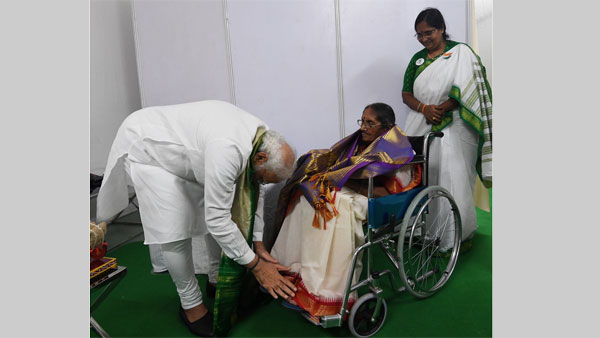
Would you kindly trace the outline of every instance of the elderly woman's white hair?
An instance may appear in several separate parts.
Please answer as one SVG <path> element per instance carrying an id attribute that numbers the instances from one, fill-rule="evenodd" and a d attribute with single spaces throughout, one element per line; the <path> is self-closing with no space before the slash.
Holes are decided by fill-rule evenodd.
<path id="1" fill-rule="evenodd" d="M 281 134 L 272 130 L 268 130 L 263 136 L 261 145 L 259 146 L 258 151 L 265 152 L 269 159 L 263 164 L 256 167 L 257 170 L 265 169 L 274 172 L 280 180 L 285 180 L 293 174 L 295 167 L 295 161 L 288 167 L 285 162 L 281 149 L 284 144 L 288 144 L 289 145 Z M 295 152 L 292 147 L 292 151 L 295 155 Z"/>

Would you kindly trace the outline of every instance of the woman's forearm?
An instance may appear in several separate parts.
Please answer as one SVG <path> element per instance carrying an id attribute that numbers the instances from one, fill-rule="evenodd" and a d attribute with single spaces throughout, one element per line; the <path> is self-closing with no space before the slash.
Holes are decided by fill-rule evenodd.
<path id="1" fill-rule="evenodd" d="M 423 107 L 423 103 L 416 99 L 412 93 L 408 92 L 402 92 L 402 94 L 403 102 L 411 109 L 415 111 L 420 111 L 417 109 Z"/>
<path id="2" fill-rule="evenodd" d="M 413 94 L 409 92 L 402 92 L 403 102 L 411 109 L 420 113 L 425 103 L 421 102 L 415 98 Z M 450 98 L 437 106 L 444 110 L 444 112 L 450 111 L 455 109 L 459 105 L 457 101 L 451 98 Z"/>
<path id="3" fill-rule="evenodd" d="M 460 105 L 458 103 L 455 99 L 450 98 L 449 99 L 445 101 L 439 105 L 437 106 L 439 107 L 445 112 L 453 110 Z"/>
<path id="4" fill-rule="evenodd" d="M 353 190 L 357 193 L 368 197 L 368 180 L 348 180 L 345 185 L 347 187 Z M 376 182 L 374 182 L 373 193 L 373 197 L 380 197 L 389 195 L 389 193 L 385 187 L 380 185 Z"/>

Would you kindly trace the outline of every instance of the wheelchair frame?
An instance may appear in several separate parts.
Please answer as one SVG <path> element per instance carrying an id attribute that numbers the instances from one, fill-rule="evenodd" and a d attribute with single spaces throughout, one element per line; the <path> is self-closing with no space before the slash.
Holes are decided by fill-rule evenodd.
<path id="1" fill-rule="evenodd" d="M 423 140 L 421 149 L 419 144 L 413 144 L 416 154 L 410 164 L 421 164 L 423 169 L 421 189 L 411 201 L 404 215 L 391 215 L 387 224 L 376 228 L 372 225 L 373 218 L 371 205 L 377 199 L 373 197 L 373 177 L 369 178 L 368 196 L 369 202 L 369 210 L 367 214 L 367 232 L 365 236 L 365 243 L 355 250 L 347 277 L 345 291 L 340 312 L 333 315 L 314 317 L 304 310 L 301 314 L 312 323 L 326 328 L 342 326 L 345 317 L 349 315 L 348 322 L 351 333 L 357 337 L 368 337 L 377 333 L 384 323 L 387 311 L 387 306 L 382 294 L 383 290 L 379 285 L 379 278 L 387 274 L 396 293 L 407 291 L 417 298 L 425 298 L 431 296 L 441 288 L 449 278 L 457 261 L 461 240 L 461 223 L 459 210 L 452 196 L 441 186 L 428 186 L 428 168 L 429 146 L 434 137 L 443 137 L 443 132 L 431 132 L 423 137 L 412 138 L 410 143 Z M 454 220 L 454 241 L 450 252 L 443 253 L 438 250 L 441 242 L 439 228 L 427 226 L 426 218 L 431 201 L 439 198 L 446 200 L 450 207 L 449 211 Z M 391 270 L 373 271 L 373 257 L 370 248 L 379 246 L 397 270 L 403 285 L 398 287 L 398 283 Z M 366 278 L 352 285 L 356 264 L 366 249 Z M 368 286 L 371 292 L 360 296 L 350 310 L 346 309 L 351 293 L 364 286 Z M 422 256 L 423 252 L 431 255 L 424 260 Z M 413 262 L 417 264 L 416 271 L 412 271 Z M 435 266 L 432 262 L 442 262 Z M 428 270 L 424 272 L 418 272 L 424 268 Z M 435 233 L 427 232 L 434 229 Z"/>

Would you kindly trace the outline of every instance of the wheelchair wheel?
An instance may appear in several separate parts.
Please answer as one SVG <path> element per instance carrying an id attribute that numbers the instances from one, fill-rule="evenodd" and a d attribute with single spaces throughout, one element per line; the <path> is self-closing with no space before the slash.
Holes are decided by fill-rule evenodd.
<path id="1" fill-rule="evenodd" d="M 425 298 L 437 292 L 447 281 L 452 273 L 458 258 L 461 240 L 461 220 L 458 208 L 453 198 L 447 190 L 439 186 L 432 186 L 424 189 L 412 200 L 405 214 L 401 227 L 398 243 L 399 268 L 400 276 L 407 291 L 417 298 Z"/>
<path id="2" fill-rule="evenodd" d="M 353 306 L 350 313 L 348 321 L 348 325 L 351 332 L 355 337 L 370 337 L 379 331 L 385 320 L 387 312 L 387 306 L 384 298 L 381 299 L 382 303 L 378 315 L 374 321 L 371 320 L 375 311 L 377 300 L 377 296 L 373 293 L 369 293 L 360 297 Z"/>

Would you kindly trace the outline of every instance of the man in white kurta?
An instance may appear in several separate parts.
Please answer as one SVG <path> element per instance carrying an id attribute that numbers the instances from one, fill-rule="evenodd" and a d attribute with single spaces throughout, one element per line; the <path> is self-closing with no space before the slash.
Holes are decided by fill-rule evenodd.
<path id="1" fill-rule="evenodd" d="M 284 140 L 270 155 L 259 151 L 251 160 L 252 143 L 259 128 L 269 129 L 260 119 L 228 103 L 220 101 L 202 101 L 176 105 L 144 108 L 129 115 L 119 129 L 112 146 L 97 203 L 97 221 L 109 220 L 129 205 L 127 185 L 133 185 L 137 195 L 146 244 L 160 245 L 164 262 L 175 283 L 188 320 L 192 324 L 201 318 L 209 321 L 193 267 L 191 237 L 206 235 L 208 245 L 212 236 L 225 255 L 241 265 L 250 266 L 258 281 L 266 288 L 285 298 L 292 289 L 291 284 L 277 272 L 283 268 L 269 260 L 269 256 L 263 256 L 266 251 L 254 253 L 231 218 L 231 211 L 236 183 L 250 160 L 255 168 L 269 163 L 269 158 L 279 158 L 284 170 L 256 169 L 254 179 L 267 183 L 275 183 L 287 178 L 293 169 L 294 153 Z M 255 235 L 262 232 L 262 211 L 259 207 Z M 206 251 L 214 256 L 208 262 L 219 262 L 219 250 L 210 249 Z M 261 262 L 257 254 L 264 258 Z"/>

